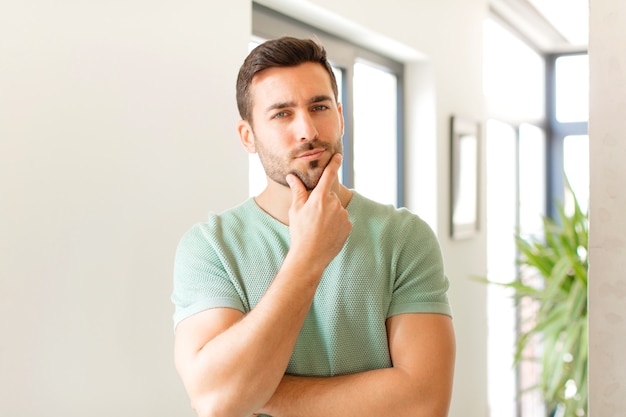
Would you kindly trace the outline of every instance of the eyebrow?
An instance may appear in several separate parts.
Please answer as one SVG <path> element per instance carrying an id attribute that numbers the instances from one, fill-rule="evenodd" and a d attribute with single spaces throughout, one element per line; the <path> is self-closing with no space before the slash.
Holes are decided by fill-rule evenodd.
<path id="1" fill-rule="evenodd" d="M 271 105 L 266 108 L 266 112 L 269 112 L 273 110 L 286 108 L 295 106 L 296 103 L 292 101 L 287 101 L 285 102 L 278 102 Z M 326 101 L 332 101 L 331 97 L 327 95 L 316 95 L 308 100 L 306 104 L 311 104 L 318 103 Z"/>

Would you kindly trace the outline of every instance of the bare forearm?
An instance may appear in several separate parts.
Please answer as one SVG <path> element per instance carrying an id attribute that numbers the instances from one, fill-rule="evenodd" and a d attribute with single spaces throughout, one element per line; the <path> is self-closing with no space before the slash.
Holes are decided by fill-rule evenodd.
<path id="1" fill-rule="evenodd" d="M 316 378 L 285 376 L 262 412 L 277 417 L 313 417 L 322 415 L 332 417 L 344 417 L 370 415 L 425 417 L 447 417 L 452 390 L 455 356 L 454 331 L 449 317 L 436 314 L 400 314 L 387 320 L 389 344 L 393 368 L 380 369 L 338 377 Z"/>
<path id="2" fill-rule="evenodd" d="M 267 401 L 271 396 L 283 376 L 303 322 L 310 307 L 321 272 L 315 270 L 309 266 L 305 267 L 298 263 L 287 260 L 260 302 L 251 312 L 236 323 L 223 331 L 200 349 L 191 360 L 180 361 L 186 364 L 183 369 L 179 369 L 198 415 L 211 414 L 219 414 L 222 410 L 225 415 L 248 415 Z"/>
<path id="3" fill-rule="evenodd" d="M 309 193 L 303 183 L 294 175 L 288 175 L 292 201 L 287 212 L 290 231 L 290 249 L 273 281 L 257 305 L 244 317 L 238 311 L 223 309 L 202 312 L 196 318 L 188 318 L 177 326 L 176 364 L 194 406 L 200 416 L 212 416 L 247 417 L 264 405 L 271 397 L 281 381 L 324 270 L 342 248 L 352 227 L 348 214 L 336 192 L 340 190 L 336 174 L 342 160 L 339 155 L 333 157 L 325 169 L 315 189 Z M 257 199 L 263 200 L 277 213 L 284 216 L 284 204 L 268 203 L 267 199 L 285 199 L 288 195 L 285 190 L 270 185 Z"/>
<path id="4" fill-rule="evenodd" d="M 449 401 L 449 391 L 431 388 L 428 383 L 417 382 L 407 373 L 399 369 L 390 368 L 337 377 L 319 378 L 285 376 L 271 399 L 261 411 L 274 417 L 311 417 L 323 415 L 329 417 L 345 417 L 371 415 L 388 415 L 398 417 L 406 416 L 417 417 L 446 417 Z"/>

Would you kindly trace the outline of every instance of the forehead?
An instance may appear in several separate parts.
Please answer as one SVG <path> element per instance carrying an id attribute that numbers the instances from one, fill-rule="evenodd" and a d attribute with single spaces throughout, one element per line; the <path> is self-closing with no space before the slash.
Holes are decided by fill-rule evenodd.
<path id="1" fill-rule="evenodd" d="M 307 62 L 297 66 L 287 67 L 277 67 L 269 68 L 258 73 L 253 78 L 250 91 L 253 101 L 253 105 L 270 102 L 289 101 L 289 102 L 301 99 L 306 99 L 318 95 L 325 95 L 334 97 L 330 76 L 326 70 L 321 64 L 312 62 Z"/>

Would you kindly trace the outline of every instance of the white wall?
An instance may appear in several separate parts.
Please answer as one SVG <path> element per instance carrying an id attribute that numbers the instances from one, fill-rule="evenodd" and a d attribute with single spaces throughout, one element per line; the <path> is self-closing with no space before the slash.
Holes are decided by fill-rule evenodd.
<path id="1" fill-rule="evenodd" d="M 250 35 L 250 0 L 230 0 L 227 7 L 211 6 L 218 2 L 192 1 L 188 2 L 133 0 L 122 2 L 97 2 L 30 0 L 0 3 L 0 333 L 0 415 L 127 416 L 190 415 L 187 400 L 173 368 L 170 294 L 173 253 L 179 237 L 192 223 L 203 220 L 208 210 L 223 210 L 247 196 L 247 159 L 235 135 L 234 79 Z M 471 282 L 468 276 L 485 272 L 485 235 L 457 243 L 448 239 L 448 118 L 453 114 L 481 120 L 484 116 L 481 86 L 482 21 L 486 12 L 486 0 L 402 1 L 378 2 L 320 0 L 293 4 L 312 4 L 419 51 L 426 60 L 407 62 L 407 87 L 420 95 L 407 97 L 408 147 L 408 205 L 429 220 L 441 238 L 449 278 L 458 340 L 457 370 L 451 416 L 487 416 L 485 286 Z"/>
<path id="2" fill-rule="evenodd" d="M 624 272 L 626 261 L 626 220 L 624 216 L 626 204 L 626 190 L 624 186 L 626 175 L 626 62 L 623 46 L 626 35 L 626 3 L 609 0 L 592 0 L 590 4 L 590 117 L 589 121 L 590 143 L 590 212 L 589 269 L 590 357 L 589 380 L 590 395 L 589 416 L 594 417 L 623 417 L 626 406 L 626 279 Z"/>
<path id="3" fill-rule="evenodd" d="M 0 2 L 0 335 L 0 416 L 191 416 L 187 400 L 172 364 L 171 278 L 173 253 L 179 237 L 193 222 L 204 219 L 209 209 L 221 210 L 247 197 L 246 155 L 241 150 L 235 129 L 234 87 L 236 71 L 247 50 L 251 8 L 247 0 L 229 1 L 229 7 L 217 9 L 212 1 L 62 1 L 29 0 Z"/>

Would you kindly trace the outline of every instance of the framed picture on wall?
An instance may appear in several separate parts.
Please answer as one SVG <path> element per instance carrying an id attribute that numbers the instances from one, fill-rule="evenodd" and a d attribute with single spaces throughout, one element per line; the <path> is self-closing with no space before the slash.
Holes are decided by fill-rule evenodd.
<path id="1" fill-rule="evenodd" d="M 474 236 L 479 229 L 479 157 L 480 135 L 480 123 L 471 120 L 452 116 L 450 120 L 450 234 L 453 239 L 464 239 Z"/>

